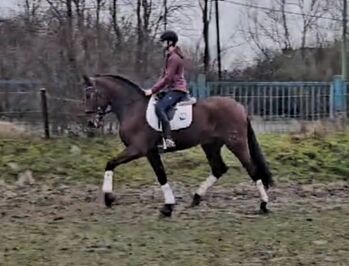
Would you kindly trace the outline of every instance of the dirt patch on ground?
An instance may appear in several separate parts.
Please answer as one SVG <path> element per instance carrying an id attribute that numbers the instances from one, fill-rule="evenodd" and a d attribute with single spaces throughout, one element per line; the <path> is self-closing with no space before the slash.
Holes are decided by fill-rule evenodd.
<path id="1" fill-rule="evenodd" d="M 178 202 L 173 217 L 169 219 L 160 218 L 158 211 L 163 201 L 161 190 L 158 186 L 149 186 L 136 189 L 118 189 L 117 202 L 112 209 L 104 208 L 99 187 L 90 185 L 30 185 L 24 186 L 0 184 L 0 208 L 1 226 L 0 265 L 348 265 L 349 241 L 349 187 L 347 182 L 337 182 L 332 184 L 293 185 L 283 185 L 273 189 L 270 194 L 272 213 L 266 216 L 257 215 L 259 198 L 257 191 L 251 183 L 241 183 L 232 188 L 214 187 L 199 207 L 189 209 L 192 194 L 196 187 L 175 183 L 173 187 Z"/>

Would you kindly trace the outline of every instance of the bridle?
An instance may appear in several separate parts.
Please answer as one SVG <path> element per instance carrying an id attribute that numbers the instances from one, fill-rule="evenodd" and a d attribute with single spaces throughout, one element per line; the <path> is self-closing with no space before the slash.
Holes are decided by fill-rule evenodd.
<path id="1" fill-rule="evenodd" d="M 90 85 L 85 88 L 85 92 L 92 92 L 94 97 L 95 105 L 96 107 L 97 105 L 96 111 L 88 112 L 91 114 L 95 113 L 95 117 L 91 120 L 88 122 L 89 126 L 97 128 L 103 126 L 103 122 L 102 122 L 105 115 L 112 112 L 112 108 L 110 103 L 104 108 L 98 105 L 98 100 L 102 95 L 100 91 L 96 88 L 94 79 L 93 81 L 92 79 L 93 84 Z M 119 106 L 125 106 L 130 105 L 142 99 L 141 97 L 137 97 L 137 98 L 129 100 L 129 101 L 122 104 Z"/>
<path id="2" fill-rule="evenodd" d="M 98 128 L 101 126 L 102 126 L 102 121 L 105 115 L 113 111 L 111 110 L 113 109 L 107 107 L 111 107 L 109 103 L 106 108 L 102 108 L 102 107 L 98 105 L 98 98 L 101 97 L 101 94 L 99 90 L 98 91 L 94 85 L 90 85 L 85 88 L 85 92 L 93 92 L 94 99 L 95 103 L 95 107 L 96 105 L 98 110 L 89 112 L 90 113 L 95 113 L 95 116 L 93 120 L 88 122 L 89 125 Z"/>

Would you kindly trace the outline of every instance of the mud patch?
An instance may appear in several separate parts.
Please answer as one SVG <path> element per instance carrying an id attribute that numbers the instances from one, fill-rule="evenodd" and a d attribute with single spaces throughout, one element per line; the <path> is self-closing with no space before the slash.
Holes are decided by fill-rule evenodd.
<path id="1" fill-rule="evenodd" d="M 213 188 L 199 207 L 189 208 L 192 194 L 197 187 L 174 182 L 173 187 L 178 203 L 172 218 L 168 219 L 160 218 L 158 211 L 164 201 L 159 186 L 148 186 L 136 189 L 123 189 L 118 191 L 116 204 L 110 209 L 104 208 L 99 186 L 89 185 L 44 185 L 34 184 L 23 187 L 4 183 L 0 188 L 0 210 L 1 226 L 0 259 L 1 265 L 241 265 L 347 265 L 349 249 L 349 189 L 347 181 L 327 184 L 297 185 L 283 185 L 273 189 L 270 193 L 272 214 L 263 216 L 257 214 L 259 200 L 257 191 L 251 183 L 241 183 L 231 188 L 224 188 L 218 185 Z"/>

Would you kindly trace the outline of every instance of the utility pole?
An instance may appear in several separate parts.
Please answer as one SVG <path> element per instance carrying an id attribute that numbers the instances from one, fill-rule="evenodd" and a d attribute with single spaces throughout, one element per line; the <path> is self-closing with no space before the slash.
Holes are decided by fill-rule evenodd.
<path id="1" fill-rule="evenodd" d="M 204 66 L 205 74 L 208 74 L 209 70 L 210 59 L 209 40 L 209 0 L 205 0 L 204 4 L 203 15 L 203 32 L 205 48 L 204 49 Z"/>
<path id="2" fill-rule="evenodd" d="M 167 28 L 167 19 L 168 11 L 167 4 L 167 0 L 164 0 L 164 29 L 166 32 Z"/>
<path id="3" fill-rule="evenodd" d="M 220 38 L 220 34 L 219 17 L 219 9 L 218 0 L 215 0 L 215 4 L 216 18 L 216 24 L 217 42 L 217 49 L 218 67 L 218 75 L 220 81 L 222 77 L 221 64 L 221 55 Z"/>
<path id="4" fill-rule="evenodd" d="M 347 0 L 343 0 L 343 14 L 342 39 L 342 77 L 345 82 L 347 79 Z"/>

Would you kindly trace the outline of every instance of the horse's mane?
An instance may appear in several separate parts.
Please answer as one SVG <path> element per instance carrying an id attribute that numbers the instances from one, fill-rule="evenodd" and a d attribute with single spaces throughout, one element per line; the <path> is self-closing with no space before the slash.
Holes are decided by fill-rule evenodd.
<path id="1" fill-rule="evenodd" d="M 112 78 L 116 80 L 120 80 L 126 83 L 132 87 L 136 89 L 138 89 L 136 90 L 144 95 L 144 93 L 140 86 L 135 83 L 124 77 L 119 75 L 109 74 L 96 74 L 95 77 L 103 77 Z"/>

